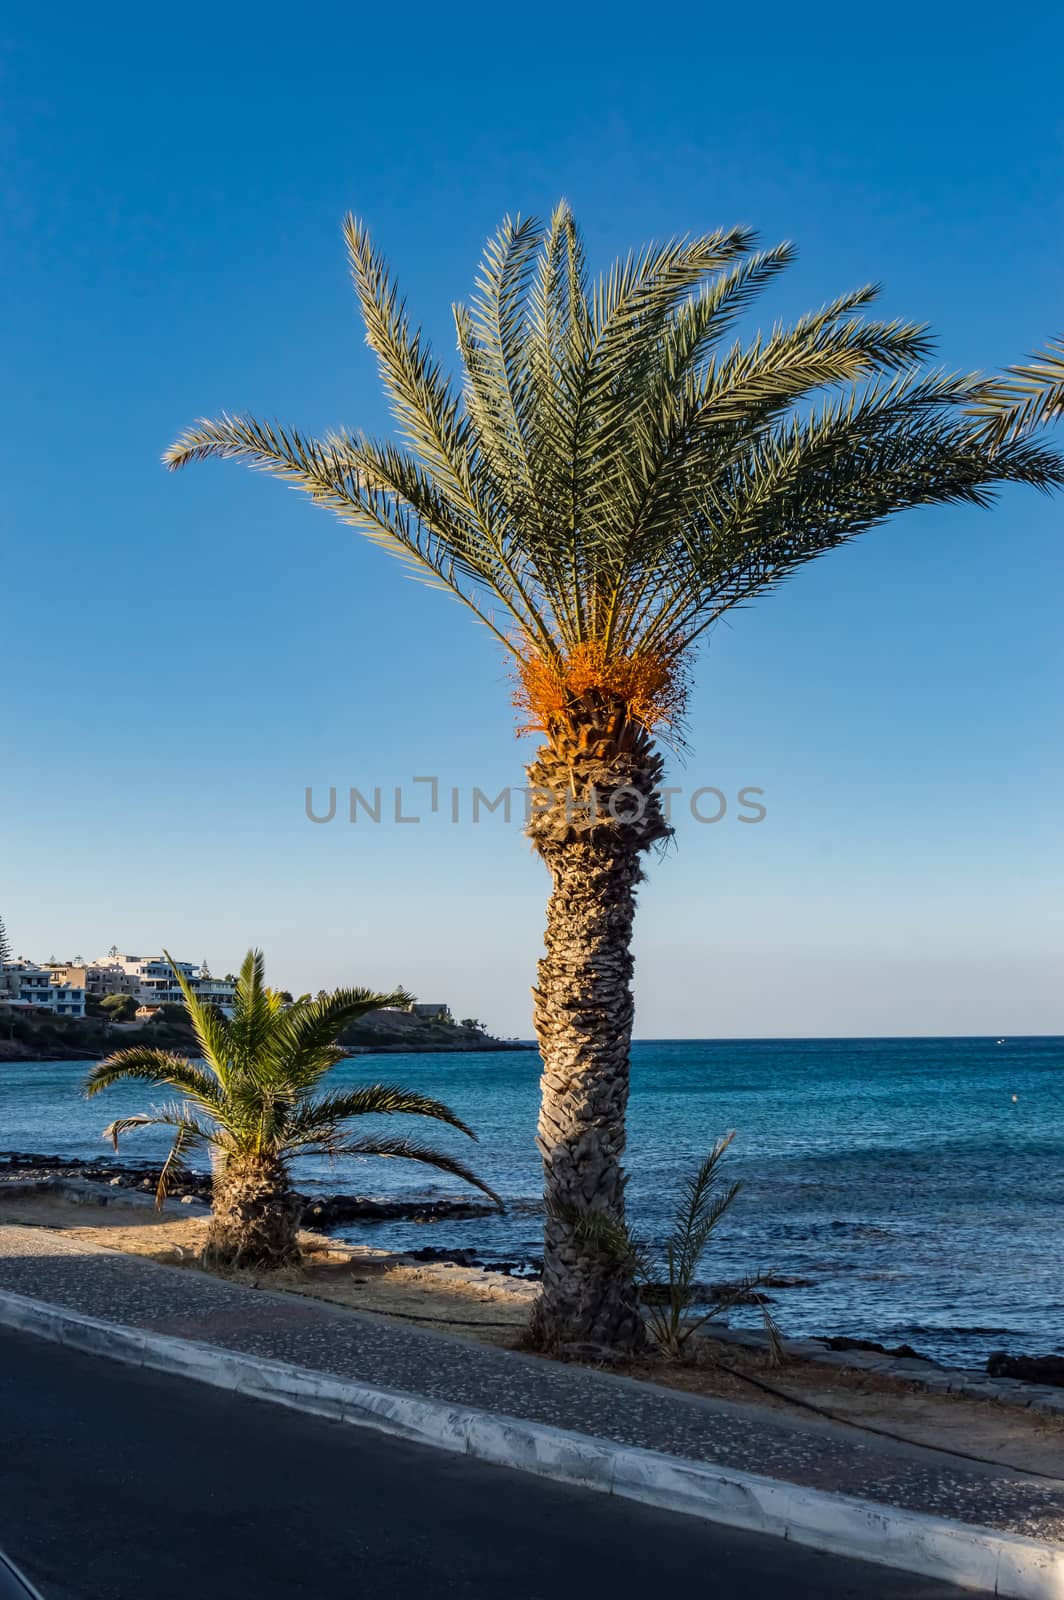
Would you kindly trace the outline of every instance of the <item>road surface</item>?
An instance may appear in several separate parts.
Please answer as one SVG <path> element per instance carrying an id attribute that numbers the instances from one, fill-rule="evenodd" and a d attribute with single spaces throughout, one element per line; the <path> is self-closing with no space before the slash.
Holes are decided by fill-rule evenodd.
<path id="1" fill-rule="evenodd" d="M 973 1600 L 970 1592 L 544 1480 L 198 1385 L 79 1354 L 28 1336 L 0 1331 L 0 1545 L 51 1600 L 482 1600 L 643 1600 L 650 1594 L 737 1595 L 746 1600 Z"/>

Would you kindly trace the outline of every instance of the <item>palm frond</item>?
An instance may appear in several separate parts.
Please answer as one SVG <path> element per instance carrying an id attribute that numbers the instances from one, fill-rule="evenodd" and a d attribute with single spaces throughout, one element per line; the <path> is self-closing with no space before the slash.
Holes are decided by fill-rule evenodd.
<path id="1" fill-rule="evenodd" d="M 209 1066 L 223 1087 L 227 1082 L 233 1054 L 233 1042 L 228 1021 L 220 1012 L 203 1004 L 192 988 L 187 978 L 168 951 L 164 949 L 164 956 L 182 993 L 188 1017 Z"/>
<path id="2" fill-rule="evenodd" d="M 264 1051 L 274 1069 L 294 1090 L 304 1095 L 344 1053 L 338 1037 L 351 1023 L 384 1006 L 405 1004 L 411 997 L 403 990 L 383 995 L 365 988 L 352 988 L 336 991 L 319 999 L 305 998 L 281 1013 L 274 1022 L 268 1046 Z"/>
<path id="3" fill-rule="evenodd" d="M 250 949 L 242 963 L 235 988 L 233 1015 L 227 1027 L 235 1062 L 242 1076 L 260 1077 L 271 1056 L 275 1033 L 283 1018 L 284 1006 L 279 993 L 268 988 L 265 982 L 265 966 L 262 950 Z"/>
<path id="4" fill-rule="evenodd" d="M 770 1309 L 768 1298 L 760 1291 L 768 1284 L 772 1274 L 759 1272 L 746 1275 L 734 1285 L 720 1293 L 700 1316 L 685 1318 L 682 1331 L 684 1343 L 709 1322 L 723 1319 L 733 1308 L 753 1303 L 757 1305 L 768 1340 L 770 1365 L 780 1365 L 784 1354 L 780 1329 Z"/>
<path id="5" fill-rule="evenodd" d="M 461 306 L 454 307 L 458 341 L 467 376 L 466 405 L 472 435 L 511 518 L 543 522 L 544 509 L 540 499 L 530 434 L 535 418 L 534 402 L 536 395 L 528 353 L 527 300 L 543 230 L 535 218 L 506 219 L 496 236 L 489 241 L 476 283 L 477 293 L 469 310 Z"/>
<path id="6" fill-rule="evenodd" d="M 199 1120 L 194 1111 L 186 1103 L 174 1103 L 153 1108 L 151 1112 L 131 1115 L 113 1120 L 103 1131 L 103 1137 L 111 1141 L 113 1149 L 117 1152 L 120 1138 L 126 1133 L 149 1127 L 171 1127 L 183 1133 L 184 1146 L 186 1150 L 197 1144 L 217 1145 L 221 1142 L 217 1129 Z"/>
<path id="7" fill-rule="evenodd" d="M 343 223 L 351 273 L 364 321 L 367 342 L 376 355 L 381 378 L 391 401 L 402 432 L 447 492 L 476 521 L 480 516 L 478 489 L 472 469 L 468 439 L 468 424 L 463 417 L 460 400 L 453 392 L 421 331 L 413 329 L 383 256 L 375 249 L 363 222 L 349 215 Z"/>
<path id="8" fill-rule="evenodd" d="M 294 1145 L 319 1141 L 350 1119 L 370 1115 L 417 1115 L 445 1123 L 476 1141 L 476 1133 L 445 1104 L 431 1097 L 399 1087 L 378 1083 L 360 1088 L 323 1095 L 301 1103 L 287 1130 L 288 1141 Z M 337 1130 L 337 1138 L 342 1141 L 344 1135 Z"/>
<path id="9" fill-rule="evenodd" d="M 446 1153 L 412 1141 L 400 1138 L 365 1138 L 349 1137 L 331 1146 L 327 1153 L 331 1155 L 347 1155 L 404 1160 L 426 1165 L 458 1178 L 476 1188 L 497 1204 L 500 1210 L 505 1210 L 504 1202 L 494 1190 L 460 1161 Z"/>
<path id="10" fill-rule="evenodd" d="M 1046 349 L 1029 360 L 1006 369 L 1006 376 L 988 381 L 982 388 L 969 411 L 977 420 L 976 436 L 995 449 L 1007 442 L 1021 439 L 1064 415 L 1064 340 L 1051 340 Z"/>
<path id="11" fill-rule="evenodd" d="M 174 1182 L 187 1177 L 188 1171 L 185 1158 L 190 1151 L 205 1142 L 205 1135 L 200 1133 L 186 1121 L 177 1126 L 173 1144 L 160 1170 L 155 1192 L 156 1208 L 161 1209 L 169 1191 Z"/>
<path id="12" fill-rule="evenodd" d="M 118 1082 L 130 1080 L 171 1087 L 198 1103 L 213 1116 L 223 1112 L 223 1100 L 219 1085 L 209 1072 L 178 1054 L 144 1046 L 136 1046 L 115 1053 L 91 1068 L 85 1082 L 85 1096 L 92 1097 Z"/>
<path id="13" fill-rule="evenodd" d="M 616 1269 L 646 1281 L 652 1272 L 651 1254 L 622 1220 L 605 1211 L 594 1209 L 579 1210 L 573 1207 L 548 1201 L 548 1213 L 559 1220 L 570 1229 L 575 1242 L 584 1247 L 589 1247 Z"/>
<path id="14" fill-rule="evenodd" d="M 719 480 L 703 479 L 705 506 L 682 530 L 672 565 L 649 591 L 657 609 L 646 608 L 636 621 L 644 640 L 667 647 L 670 640 L 688 647 L 693 636 L 725 612 L 776 585 L 803 565 L 905 509 L 938 503 L 991 504 L 995 485 L 1015 480 L 1045 490 L 1064 483 L 1064 459 L 1024 440 L 1002 446 L 990 457 L 948 408 L 963 403 L 975 389 L 977 380 L 906 375 L 840 397 L 807 418 L 795 417 L 749 445 Z"/>
<path id="15" fill-rule="evenodd" d="M 391 476 L 385 465 L 388 448 L 338 433 L 323 441 L 249 417 L 224 414 L 215 420 L 202 418 L 164 453 L 163 462 L 174 472 L 199 459 L 234 459 L 283 479 L 403 562 L 420 581 L 445 590 L 461 600 L 508 650 L 511 642 L 478 599 L 475 583 L 482 582 L 510 611 L 515 609 L 494 579 L 491 552 L 479 555 L 480 532 L 475 539 L 462 531 L 462 515 L 441 495 L 438 522 L 422 514 L 425 507 L 407 499 L 398 481 L 399 452 L 393 454 Z M 526 620 L 516 611 L 519 627 Z M 409 472 L 419 471 L 415 462 Z"/>
<path id="16" fill-rule="evenodd" d="M 688 1285 L 693 1281 L 698 1265 L 714 1229 L 740 1192 L 741 1185 L 737 1180 L 718 1193 L 720 1165 L 736 1136 L 734 1130 L 718 1140 L 694 1174 L 684 1181 L 675 1227 L 666 1247 L 680 1284 Z"/>

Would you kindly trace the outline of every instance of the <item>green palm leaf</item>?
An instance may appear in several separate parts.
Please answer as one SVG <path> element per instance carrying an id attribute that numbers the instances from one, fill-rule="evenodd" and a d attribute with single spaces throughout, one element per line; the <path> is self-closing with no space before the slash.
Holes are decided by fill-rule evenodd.
<path id="1" fill-rule="evenodd" d="M 126 1080 L 142 1081 L 158 1086 L 172 1087 L 200 1105 L 212 1115 L 220 1115 L 224 1107 L 224 1092 L 214 1077 L 200 1066 L 174 1053 L 143 1046 L 137 1046 L 116 1053 L 92 1067 L 86 1079 L 85 1092 L 89 1098 L 118 1082 Z"/>
<path id="2" fill-rule="evenodd" d="M 356 1089 L 325 1095 L 303 1102 L 288 1128 L 288 1137 L 294 1145 L 305 1140 L 316 1142 L 321 1136 L 322 1130 L 338 1128 L 349 1119 L 362 1116 L 403 1114 L 423 1116 L 448 1124 L 475 1140 L 477 1136 L 470 1127 L 442 1102 L 413 1091 L 380 1083 Z"/>
<path id="3" fill-rule="evenodd" d="M 227 1019 L 213 1007 L 205 1006 L 194 992 L 185 975 L 165 949 L 164 954 L 183 996 L 186 1011 L 206 1061 L 223 1086 L 227 1080 L 234 1053 L 234 1045 Z"/>
<path id="4" fill-rule="evenodd" d="M 410 1140 L 399 1138 L 382 1138 L 378 1139 L 349 1137 L 334 1144 L 328 1153 L 391 1159 L 399 1159 L 426 1165 L 458 1178 L 476 1188 L 497 1204 L 500 1210 L 505 1209 L 503 1201 L 495 1191 L 460 1161 L 446 1153 L 438 1151 Z"/>
<path id="5" fill-rule="evenodd" d="M 1046 350 L 1026 362 L 1007 368 L 1007 376 L 984 384 L 970 412 L 978 421 L 977 436 L 994 448 L 1023 437 L 1064 415 L 1064 340 L 1050 341 Z"/>

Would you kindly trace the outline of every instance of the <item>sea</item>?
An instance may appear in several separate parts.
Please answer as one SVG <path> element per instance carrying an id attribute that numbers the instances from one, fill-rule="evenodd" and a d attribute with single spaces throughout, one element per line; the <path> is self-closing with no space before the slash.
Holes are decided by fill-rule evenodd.
<path id="1" fill-rule="evenodd" d="M 650 1247 L 660 1247 L 668 1233 L 679 1187 L 722 1133 L 736 1130 L 726 1169 L 743 1190 L 713 1239 L 700 1276 L 717 1283 L 764 1271 L 802 1281 L 772 1292 L 772 1313 L 785 1335 L 845 1335 L 912 1347 L 947 1364 L 981 1365 L 991 1350 L 1038 1354 L 1064 1351 L 1064 1038 L 642 1041 L 633 1044 L 627 1168 L 629 1222 Z M 535 1050 L 496 1053 L 363 1056 L 339 1064 L 329 1087 L 376 1081 L 399 1083 L 442 1099 L 477 1130 L 476 1145 L 447 1127 L 404 1119 L 404 1129 L 462 1156 L 507 1202 L 505 1214 L 425 1223 L 394 1221 L 343 1226 L 339 1238 L 387 1249 L 472 1250 L 486 1264 L 535 1262 L 542 1223 L 540 1168 L 534 1144 L 540 1063 Z M 141 1085 L 122 1085 L 89 1102 L 81 1092 L 85 1062 L 0 1063 L 0 1149 L 96 1158 L 106 1154 L 100 1131 L 114 1116 L 146 1110 L 154 1097 Z M 434 1199 L 476 1196 L 448 1177 L 399 1161 L 344 1159 L 333 1164 L 307 1158 L 295 1164 L 297 1184 L 305 1192 Z M 166 1147 L 159 1132 L 130 1133 L 121 1156 L 158 1157 Z M 757 1322 L 751 1307 L 731 1314 L 733 1324 Z"/>

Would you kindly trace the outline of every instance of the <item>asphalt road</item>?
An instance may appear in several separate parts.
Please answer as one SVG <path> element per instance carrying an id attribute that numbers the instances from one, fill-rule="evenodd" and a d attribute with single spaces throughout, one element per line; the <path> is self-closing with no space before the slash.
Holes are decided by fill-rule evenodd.
<path id="1" fill-rule="evenodd" d="M 741 1595 L 742 1600 L 958 1600 L 973 1593 L 562 1485 L 67 1350 L 0 1330 L 0 1545 L 51 1600 L 377 1600 L 643 1600 L 653 1594 Z"/>

